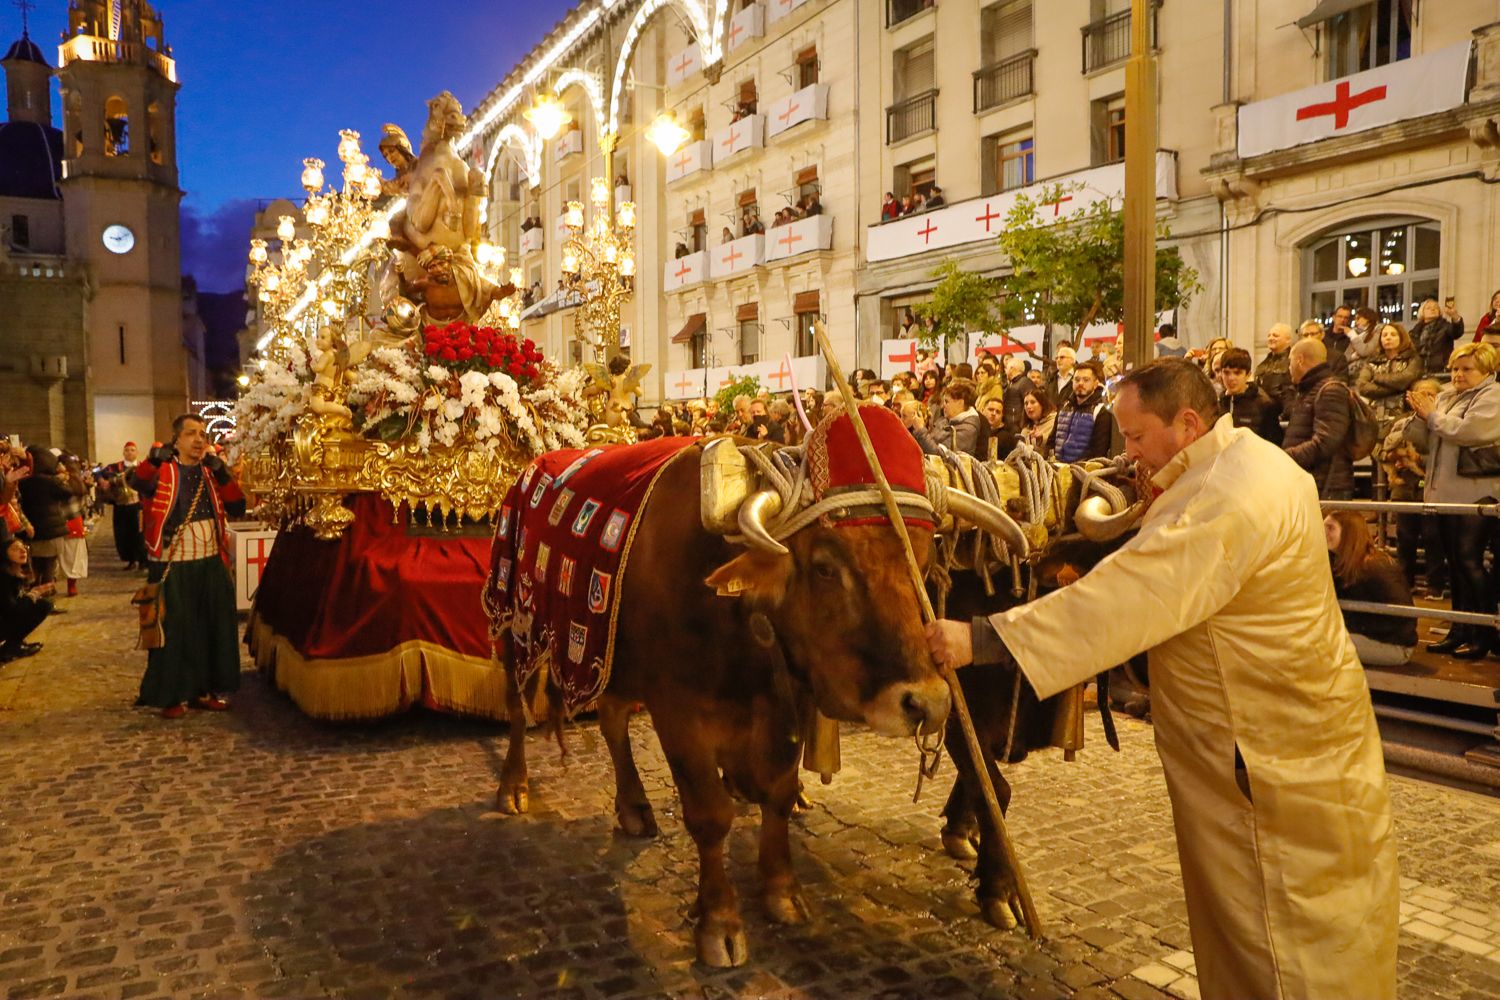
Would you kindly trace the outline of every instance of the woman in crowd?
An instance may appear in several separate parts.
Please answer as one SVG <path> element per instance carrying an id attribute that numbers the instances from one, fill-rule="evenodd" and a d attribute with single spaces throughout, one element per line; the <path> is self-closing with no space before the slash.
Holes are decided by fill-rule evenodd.
<path id="1" fill-rule="evenodd" d="M 0 528 L 0 662 L 33 655 L 42 649 L 42 643 L 25 641 L 28 637 L 52 611 L 52 584 L 36 584 L 32 575 L 27 546 L 23 541 Z"/>
<path id="2" fill-rule="evenodd" d="M 1396 420 L 1407 411 L 1405 395 L 1414 382 L 1423 375 L 1423 367 L 1415 346 L 1405 328 L 1400 323 L 1388 323 L 1380 327 L 1378 338 L 1380 354 L 1372 355 L 1360 370 L 1355 383 L 1355 391 L 1368 401 L 1380 420 L 1382 435 L 1389 431 Z M 1356 326 L 1360 320 L 1356 313 Z"/>
<path id="3" fill-rule="evenodd" d="M 1500 498 L 1500 401 L 1500 388 L 1494 377 L 1498 351 L 1492 345 L 1468 343 L 1454 349 L 1448 365 L 1452 384 L 1440 394 L 1410 391 L 1407 398 L 1415 417 L 1407 426 L 1408 437 L 1427 454 L 1425 502 L 1474 503 Z M 1454 610 L 1493 613 L 1495 604 L 1483 562 L 1485 543 L 1490 527 L 1485 517 L 1477 514 L 1442 516 L 1439 523 L 1451 576 Z M 1480 659 L 1497 646 L 1495 630 L 1487 626 L 1456 624 L 1445 639 L 1427 649 L 1465 659 Z"/>
<path id="4" fill-rule="evenodd" d="M 66 506 L 83 492 L 81 483 L 75 487 L 61 467 L 56 456 L 46 449 L 33 445 L 27 449 L 31 459 L 32 473 L 20 482 L 20 497 L 23 511 L 32 524 L 34 529 L 31 557 L 38 582 L 49 583 L 55 579 L 57 561 L 67 530 Z"/>
<path id="5" fill-rule="evenodd" d="M 1411 330 L 1410 336 L 1417 349 L 1425 371 L 1435 374 L 1441 372 L 1448 363 L 1456 341 L 1462 336 L 1463 328 L 1462 320 L 1455 321 L 1443 315 L 1443 310 L 1436 298 L 1422 300 L 1418 312 L 1418 321 Z"/>
<path id="6" fill-rule="evenodd" d="M 939 391 L 942 384 L 942 377 L 939 369 L 930 369 L 921 375 L 920 389 L 916 394 L 920 402 L 931 407 L 935 407 Z"/>
<path id="7" fill-rule="evenodd" d="M 60 460 L 60 465 L 67 476 L 69 488 L 77 491 L 64 507 L 66 533 L 60 543 L 58 555 L 58 575 L 65 579 L 67 584 L 67 596 L 73 597 L 78 595 L 78 581 L 87 577 L 89 567 L 85 516 L 92 479 L 82 468 L 76 456 L 65 454 Z"/>
<path id="8" fill-rule="evenodd" d="M 1361 373 L 1372 360 L 1381 356 L 1382 350 L 1381 338 L 1384 330 L 1378 312 L 1368 307 L 1361 307 L 1354 312 L 1351 331 L 1349 335 L 1350 343 L 1346 356 L 1349 363 L 1349 374 L 1350 384 L 1357 384 Z"/>
<path id="9" fill-rule="evenodd" d="M 1210 380 L 1217 386 L 1218 382 L 1216 364 L 1220 359 L 1224 351 L 1228 350 L 1231 345 L 1227 338 L 1219 337 L 1212 339 L 1206 349 L 1203 361 L 1203 370 L 1210 376 Z"/>
<path id="10" fill-rule="evenodd" d="M 1396 514 L 1397 555 L 1409 587 L 1415 592 L 1419 566 L 1419 548 L 1422 556 L 1425 596 L 1437 600 L 1446 599 L 1448 589 L 1448 571 L 1444 554 L 1439 515 Z M 1385 475 L 1389 500 L 1415 503 L 1422 499 L 1422 484 L 1425 478 L 1425 455 L 1407 438 L 1406 428 L 1415 417 L 1408 409 L 1405 415 L 1397 418 L 1375 455 Z M 1441 382 L 1424 378 L 1413 383 L 1409 391 L 1435 395 L 1442 390 Z"/>
<path id="11" fill-rule="evenodd" d="M 1411 591 L 1399 566 L 1374 540 L 1365 517 L 1354 511 L 1333 511 L 1325 517 L 1324 524 L 1336 595 L 1341 600 L 1412 606 Z M 1409 661 L 1417 643 L 1416 620 L 1366 612 L 1343 611 L 1344 622 L 1363 666 L 1397 666 Z"/>
<path id="12" fill-rule="evenodd" d="M 1056 419 L 1056 409 L 1050 394 L 1039 388 L 1026 391 L 1023 400 L 1023 418 L 1021 432 L 1021 438 L 1045 458 L 1051 458 L 1050 443 Z"/>
<path id="13" fill-rule="evenodd" d="M 1489 308 L 1479 320 L 1475 331 L 1474 342 L 1484 342 L 1500 347 L 1500 289 L 1493 293 L 1489 302 Z"/>

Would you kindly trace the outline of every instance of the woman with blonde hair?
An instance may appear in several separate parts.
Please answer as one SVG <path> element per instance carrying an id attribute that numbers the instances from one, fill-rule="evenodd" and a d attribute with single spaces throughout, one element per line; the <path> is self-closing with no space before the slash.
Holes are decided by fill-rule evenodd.
<path id="1" fill-rule="evenodd" d="M 1448 366 L 1452 383 L 1440 393 L 1409 391 L 1406 397 L 1415 415 L 1405 430 L 1409 439 L 1427 453 L 1424 501 L 1469 504 L 1500 499 L 1500 386 L 1494 377 L 1498 354 L 1493 345 L 1468 343 L 1453 350 Z M 1477 513 L 1439 517 L 1439 525 L 1450 570 L 1454 610 L 1492 614 L 1496 606 L 1482 560 L 1490 523 Z M 1470 660 L 1480 659 L 1497 646 L 1495 629 L 1488 626 L 1455 624 L 1445 640 L 1428 646 L 1428 650 Z"/>
<path id="2" fill-rule="evenodd" d="M 1329 551 L 1336 595 L 1341 600 L 1411 606 L 1411 592 L 1400 566 L 1372 537 L 1368 523 L 1362 515 L 1351 511 L 1332 511 L 1324 519 L 1325 534 Z M 1416 620 L 1366 612 L 1343 611 L 1344 623 L 1363 666 L 1397 666 L 1409 661 L 1417 643 Z"/>

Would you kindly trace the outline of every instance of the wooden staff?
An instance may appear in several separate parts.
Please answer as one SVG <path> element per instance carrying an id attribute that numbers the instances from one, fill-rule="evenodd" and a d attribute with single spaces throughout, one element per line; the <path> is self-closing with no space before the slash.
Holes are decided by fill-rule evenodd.
<path id="1" fill-rule="evenodd" d="M 842 397 L 853 427 L 871 468 L 884 501 L 888 517 L 902 544 L 911 581 L 917 596 L 925 625 L 936 620 L 913 547 L 895 495 L 880 464 L 859 411 L 857 403 L 834 354 L 823 323 L 820 319 L 813 326 L 819 347 Z M 938 664 L 939 672 L 947 684 L 974 767 L 986 809 L 997 833 L 1006 860 L 1014 876 L 1022 911 L 1022 919 L 1030 936 L 1038 941 L 1042 936 L 1040 921 L 1018 858 L 1008 834 L 1001 808 L 989 775 L 984 753 L 976 734 L 965 698 L 953 669 L 946 664 Z"/>

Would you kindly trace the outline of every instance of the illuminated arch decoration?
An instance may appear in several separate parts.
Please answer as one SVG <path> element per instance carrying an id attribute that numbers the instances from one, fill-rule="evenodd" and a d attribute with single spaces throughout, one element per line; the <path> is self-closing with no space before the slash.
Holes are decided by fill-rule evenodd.
<path id="1" fill-rule="evenodd" d="M 236 424 L 234 413 L 235 401 L 211 400 L 191 402 L 194 413 L 203 419 L 207 435 L 215 443 L 220 443 L 227 437 L 232 437 Z"/>
<path id="2" fill-rule="evenodd" d="M 596 135 L 604 135 L 606 120 L 606 109 L 601 80 L 599 74 L 574 68 L 567 70 L 561 74 L 553 86 L 553 91 L 560 99 L 568 88 L 575 86 L 582 88 L 586 94 L 593 112 L 596 126 Z"/>
<path id="3" fill-rule="evenodd" d="M 728 0 L 705 0 L 701 3 L 690 0 L 646 0 L 632 19 L 619 52 L 611 85 L 607 133 L 619 134 L 619 110 L 626 76 L 640 36 L 653 17 L 664 7 L 673 4 L 681 10 L 692 29 L 700 48 L 705 66 L 716 64 L 723 59 L 724 18 L 722 13 L 728 6 Z M 715 9 L 712 15 L 707 8 L 711 3 Z"/>

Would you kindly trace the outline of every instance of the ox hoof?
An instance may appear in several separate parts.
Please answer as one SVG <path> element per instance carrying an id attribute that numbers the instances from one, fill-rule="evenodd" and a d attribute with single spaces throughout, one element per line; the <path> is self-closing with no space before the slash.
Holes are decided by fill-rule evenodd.
<path id="1" fill-rule="evenodd" d="M 805 788 L 799 786 L 798 793 L 793 803 L 793 807 L 792 811 L 794 815 L 808 812 L 812 810 L 814 806 L 814 802 L 808 795 Z"/>
<path id="2" fill-rule="evenodd" d="M 948 856 L 956 860 L 965 861 L 970 861 L 978 859 L 978 830 L 950 830 L 944 829 L 941 835 L 943 847 Z"/>
<path id="3" fill-rule="evenodd" d="M 784 925 L 794 926 L 806 924 L 811 918 L 810 910 L 800 890 L 795 889 L 788 891 L 768 894 L 764 900 L 769 916 L 774 922 Z"/>
<path id="4" fill-rule="evenodd" d="M 698 959 L 703 965 L 716 968 L 738 967 L 748 961 L 748 947 L 742 924 L 737 916 L 711 917 L 703 919 L 695 931 Z"/>
<path id="5" fill-rule="evenodd" d="M 644 838 L 654 838 L 660 833 L 650 804 L 616 804 L 616 819 L 623 833 L 631 837 Z"/>
<path id="6" fill-rule="evenodd" d="M 1014 930 L 1019 924 L 1022 911 L 1018 895 L 1014 895 L 1003 899 L 980 899 L 980 910 L 986 922 L 1001 930 Z"/>
<path id="7" fill-rule="evenodd" d="M 529 790 L 527 784 L 501 785 L 497 791 L 497 807 L 501 813 L 514 815 L 527 813 L 529 809 Z"/>

